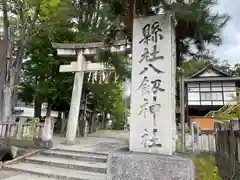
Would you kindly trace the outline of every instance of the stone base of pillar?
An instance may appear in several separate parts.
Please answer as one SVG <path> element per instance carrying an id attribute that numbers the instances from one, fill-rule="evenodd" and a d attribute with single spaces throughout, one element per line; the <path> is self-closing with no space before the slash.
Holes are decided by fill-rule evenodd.
<path id="1" fill-rule="evenodd" d="M 51 140 L 47 141 L 43 141 L 40 139 L 36 140 L 35 141 L 35 146 L 38 148 L 48 149 L 53 147 L 53 141 Z"/>
<path id="2" fill-rule="evenodd" d="M 171 156 L 152 154 L 143 153 L 129 152 L 124 152 L 118 151 L 120 152 L 111 152 L 108 156 L 107 176 L 107 180 L 114 180 L 118 179 L 125 180 L 135 179 L 140 180 L 144 180 L 148 179 L 155 180 L 171 180 L 175 179 L 182 180 L 195 180 L 195 167 L 191 159 L 187 159 L 179 156 Z"/>
<path id="3" fill-rule="evenodd" d="M 62 143 L 60 144 L 69 145 L 74 145 L 75 143 L 75 141 L 67 140 L 66 140 Z"/>

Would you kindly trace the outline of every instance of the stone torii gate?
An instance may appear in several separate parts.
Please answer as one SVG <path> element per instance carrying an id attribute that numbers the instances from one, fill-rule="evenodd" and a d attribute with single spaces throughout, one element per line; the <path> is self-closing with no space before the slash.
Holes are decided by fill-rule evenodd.
<path id="1" fill-rule="evenodd" d="M 79 113 L 83 82 L 85 72 L 89 72 L 109 70 L 114 70 L 113 67 L 109 67 L 104 65 L 104 63 L 93 63 L 86 60 L 92 58 L 96 53 L 98 48 L 104 49 L 105 47 L 103 42 L 96 43 L 76 44 L 71 44 L 53 43 L 53 47 L 57 49 L 58 55 L 68 57 L 73 57 L 77 56 L 77 62 L 72 62 L 68 65 L 60 65 L 60 72 L 74 72 L 75 74 L 71 102 L 68 120 L 66 139 L 65 144 L 71 145 L 75 143 L 76 132 L 77 130 Z M 126 41 L 120 41 L 114 45 L 109 49 L 113 52 L 125 52 L 131 48 L 131 44 L 126 46 Z"/>

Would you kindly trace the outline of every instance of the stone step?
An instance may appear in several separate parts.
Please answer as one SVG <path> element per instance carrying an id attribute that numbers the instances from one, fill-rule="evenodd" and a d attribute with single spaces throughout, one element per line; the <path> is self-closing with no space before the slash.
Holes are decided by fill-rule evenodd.
<path id="1" fill-rule="evenodd" d="M 106 175 L 101 173 L 97 173 L 82 171 L 64 168 L 55 167 L 51 166 L 42 165 L 38 164 L 34 164 L 30 163 L 20 162 L 20 163 L 8 165 L 5 166 L 6 169 L 14 170 L 18 171 L 31 173 L 36 175 L 43 176 L 47 177 L 52 178 L 67 180 L 106 180 Z"/>
<path id="2" fill-rule="evenodd" d="M 57 148 L 52 149 L 50 150 L 65 152 L 66 152 L 81 153 L 95 155 L 103 155 L 108 156 L 108 152 L 103 152 L 89 151 L 84 151 L 69 149 Z"/>
<path id="3" fill-rule="evenodd" d="M 21 173 L 23 174 L 13 176 L 6 178 L 2 179 L 5 180 L 46 180 L 46 177 L 32 174 L 28 173 Z M 47 180 L 58 180 L 55 178 L 47 178 Z"/>
<path id="4" fill-rule="evenodd" d="M 4 179 L 9 177 L 18 175 L 19 173 L 15 171 L 11 170 L 8 170 L 0 169 L 0 179 Z"/>
<path id="5" fill-rule="evenodd" d="M 55 157 L 59 157 L 63 158 L 79 160 L 84 161 L 90 161 L 101 162 L 106 163 L 107 161 L 107 156 L 105 155 L 94 154 L 78 152 L 61 151 L 53 150 L 46 150 L 48 151 L 44 151 L 40 153 L 45 156 Z"/>
<path id="6" fill-rule="evenodd" d="M 105 163 L 96 162 L 88 161 L 82 161 L 71 159 L 55 157 L 52 157 L 40 155 L 39 156 L 35 156 L 26 158 L 24 161 L 27 162 L 37 164 L 43 164 L 56 167 L 73 169 L 78 170 L 93 172 L 102 173 L 106 173 L 106 168 L 107 164 Z"/>

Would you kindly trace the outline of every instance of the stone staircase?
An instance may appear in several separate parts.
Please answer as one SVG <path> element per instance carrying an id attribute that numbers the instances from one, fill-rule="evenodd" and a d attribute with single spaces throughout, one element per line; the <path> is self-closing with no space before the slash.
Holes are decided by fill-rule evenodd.
<path id="1" fill-rule="evenodd" d="M 9 180 L 17 180 L 21 179 L 28 180 L 42 180 L 46 179 L 53 180 L 59 179 L 76 180 L 106 180 L 107 158 L 107 154 L 103 153 L 89 152 L 78 151 L 59 149 L 52 149 L 50 150 L 43 151 L 36 155 L 27 158 L 13 164 L 5 165 L 3 169 L 4 172 L 11 171 L 15 171 L 20 172 L 16 175 L 12 176 L 2 179 Z"/>

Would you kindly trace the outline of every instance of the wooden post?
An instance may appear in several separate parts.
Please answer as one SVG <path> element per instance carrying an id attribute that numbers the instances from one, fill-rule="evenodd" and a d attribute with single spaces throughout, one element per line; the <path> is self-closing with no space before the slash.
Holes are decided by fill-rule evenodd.
<path id="1" fill-rule="evenodd" d="M 180 69 L 180 104 L 181 120 L 181 130 L 182 128 L 181 137 L 181 148 L 182 152 L 185 152 L 185 88 L 183 71 L 184 70 Z"/>

